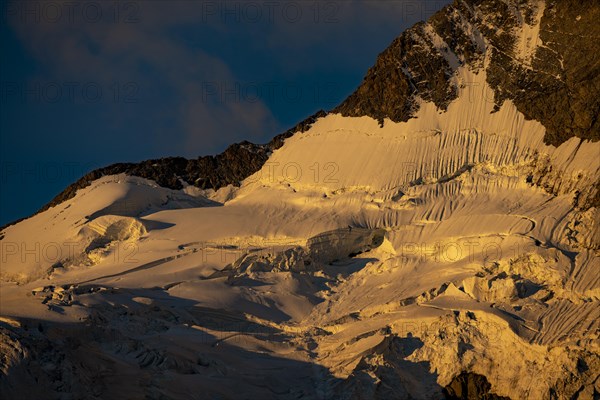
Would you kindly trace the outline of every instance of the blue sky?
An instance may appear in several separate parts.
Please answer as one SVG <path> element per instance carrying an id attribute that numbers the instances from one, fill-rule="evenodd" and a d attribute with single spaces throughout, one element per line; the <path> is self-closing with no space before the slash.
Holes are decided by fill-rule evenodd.
<path id="1" fill-rule="evenodd" d="M 220 152 L 229 144 L 243 140 L 262 143 L 320 109 L 330 110 L 354 90 L 379 53 L 402 31 L 439 10 L 448 1 L 226 1 L 29 1 L 2 1 L 0 76 L 0 225 L 33 213 L 68 185 L 90 170 L 116 162 L 132 162 L 168 156 L 196 157 Z"/>

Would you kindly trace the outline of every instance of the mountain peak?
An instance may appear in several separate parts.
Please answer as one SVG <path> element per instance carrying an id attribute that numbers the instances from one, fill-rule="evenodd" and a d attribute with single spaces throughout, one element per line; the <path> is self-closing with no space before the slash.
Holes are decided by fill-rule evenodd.
<path id="1" fill-rule="evenodd" d="M 378 58 L 358 89 L 332 113 L 321 111 L 265 144 L 236 143 L 218 155 L 188 160 L 181 157 L 117 164 L 92 172 L 68 188 L 39 214 L 1 230 L 0 306 L 6 318 L 0 318 L 1 393 L 7 398 L 171 398 L 209 397 L 228 398 L 381 398 L 590 399 L 599 397 L 600 346 L 600 164 L 598 134 L 598 58 L 596 32 L 597 3 L 474 0 L 457 1 L 399 36 Z"/>
<path id="2" fill-rule="evenodd" d="M 371 116 L 383 124 L 385 118 L 398 122 L 407 121 L 419 108 L 419 99 L 432 102 L 442 111 L 457 95 L 457 85 L 471 82 L 457 82 L 454 73 L 458 66 L 464 65 L 475 71 L 485 71 L 487 82 L 494 92 L 490 96 L 498 108 L 509 99 L 526 118 L 539 121 L 546 129 L 545 142 L 556 146 L 574 136 L 595 141 L 600 139 L 600 122 L 597 117 L 600 111 L 600 27 L 596 22 L 600 17 L 600 5 L 596 2 L 554 1 L 457 0 L 435 14 L 426 22 L 417 24 L 399 36 L 381 53 L 357 90 L 333 111 L 346 116 Z"/>

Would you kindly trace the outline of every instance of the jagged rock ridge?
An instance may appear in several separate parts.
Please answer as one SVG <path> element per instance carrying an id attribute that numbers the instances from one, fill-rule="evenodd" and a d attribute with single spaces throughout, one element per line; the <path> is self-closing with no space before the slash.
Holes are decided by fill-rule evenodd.
<path id="1" fill-rule="evenodd" d="M 184 188 L 184 183 L 203 189 L 217 189 L 230 185 L 239 186 L 241 181 L 260 169 L 267 160 L 271 152 L 281 147 L 285 139 L 298 132 L 305 132 L 317 119 L 326 115 L 323 109 L 319 111 L 286 131 L 276 136 L 267 144 L 256 144 L 246 141 L 230 145 L 226 150 L 215 156 L 203 156 L 196 159 L 187 159 L 183 157 L 169 157 L 158 159 L 147 160 L 137 163 L 118 163 L 91 171 L 65 189 L 37 211 L 35 215 L 74 197 L 79 190 L 89 186 L 92 182 L 104 176 L 124 173 L 128 175 L 141 177 L 152 180 L 162 187 L 178 190 Z M 24 219 L 20 219 L 0 227 L 1 230 Z"/>

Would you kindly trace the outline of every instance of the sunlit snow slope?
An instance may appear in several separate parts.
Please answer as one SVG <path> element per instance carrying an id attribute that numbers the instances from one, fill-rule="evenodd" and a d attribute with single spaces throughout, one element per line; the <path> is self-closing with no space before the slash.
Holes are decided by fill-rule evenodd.
<path id="1" fill-rule="evenodd" d="M 459 91 L 444 111 L 422 98 L 415 116 L 404 123 L 385 120 L 382 128 L 376 119 L 330 114 L 316 121 L 308 131 L 295 134 L 238 188 L 231 186 L 214 191 L 164 189 L 145 179 L 123 175 L 105 176 L 78 192 L 74 198 L 2 231 L 1 312 L 2 391 L 10 396 L 73 393 L 75 398 L 206 398 L 206 394 L 219 398 L 443 398 L 442 390 L 462 373 L 482 374 L 491 386 L 485 391 L 514 399 L 592 399 L 600 393 L 600 240 L 598 208 L 577 206 L 577 197 L 594 190 L 600 177 L 600 143 L 573 137 L 557 147 L 544 144 L 545 126 L 534 120 L 527 120 L 509 99 L 496 108 L 484 70 L 457 65 L 452 79 Z M 519 50 L 522 57 L 530 57 L 528 46 Z"/>

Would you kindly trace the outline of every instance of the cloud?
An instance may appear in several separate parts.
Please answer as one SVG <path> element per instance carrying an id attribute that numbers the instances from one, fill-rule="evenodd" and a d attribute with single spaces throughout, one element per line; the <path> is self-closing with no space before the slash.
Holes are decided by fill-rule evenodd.
<path id="1" fill-rule="evenodd" d="M 121 96 L 132 95 L 141 103 L 130 112 L 139 114 L 130 120 L 140 121 L 144 115 L 156 122 L 148 130 L 148 139 L 156 147 L 188 156 L 217 151 L 230 142 L 243 139 L 260 140 L 285 128 L 270 108 L 274 106 L 292 108 L 297 104 L 282 97 L 248 96 L 244 92 L 255 74 L 267 82 L 270 73 L 281 86 L 292 81 L 304 85 L 308 75 L 319 79 L 320 71 L 336 72 L 334 68 L 363 69 L 374 61 L 372 57 L 386 46 L 393 37 L 418 20 L 423 19 L 444 4 L 439 1 L 336 1 L 316 2 L 294 1 L 152 1 L 112 2 L 61 0 L 45 1 L 8 2 L 5 14 L 9 24 L 40 66 L 38 75 L 33 80 L 55 79 L 64 82 L 96 82 L 105 89 L 115 85 Z M 322 106 L 319 99 L 304 99 L 304 108 L 312 101 L 314 109 Z M 112 127 L 123 121 L 111 121 Z M 106 94 L 115 95 L 111 88 Z"/>
<path id="2" fill-rule="evenodd" d="M 114 23 L 112 16 L 93 23 L 81 16 L 56 22 L 43 17 L 36 20 L 30 11 L 23 19 L 17 14 L 8 15 L 11 26 L 26 47 L 41 65 L 41 72 L 31 80 L 83 85 L 92 82 L 105 89 L 106 96 L 115 95 L 114 89 L 106 90 L 116 83 L 121 96 L 132 95 L 132 100 L 143 103 L 141 107 L 133 108 L 154 117 L 158 114 L 175 122 L 169 135 L 161 135 L 169 144 L 180 143 L 177 153 L 192 156 L 214 151 L 245 136 L 250 140 L 263 136 L 265 130 L 272 131 L 277 125 L 276 119 L 261 100 L 242 105 L 237 102 L 208 97 L 203 91 L 204 84 L 216 82 L 236 82 L 237 78 L 228 66 L 217 56 L 209 54 L 198 47 L 191 47 L 171 34 L 171 30 L 195 20 L 188 6 L 169 14 L 166 2 L 159 1 L 140 9 L 139 21 L 135 23 Z M 59 6 L 75 2 L 53 2 Z M 106 103 L 99 103 L 97 107 L 106 107 Z M 104 14 L 110 13 L 108 9 L 102 9 Z"/>

